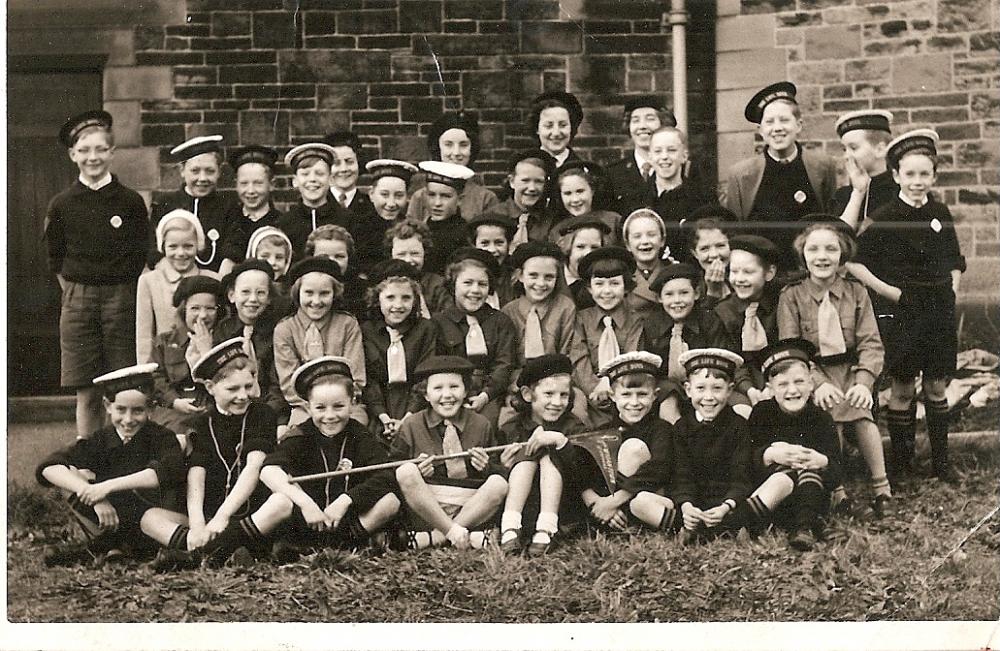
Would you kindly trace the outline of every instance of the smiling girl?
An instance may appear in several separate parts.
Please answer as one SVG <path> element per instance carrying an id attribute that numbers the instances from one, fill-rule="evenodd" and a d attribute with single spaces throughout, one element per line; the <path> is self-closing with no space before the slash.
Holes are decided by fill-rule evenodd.
<path id="1" fill-rule="evenodd" d="M 343 293 L 342 275 L 339 265 L 329 258 L 309 257 L 295 264 L 290 271 L 291 293 L 295 314 L 280 321 L 274 330 L 274 346 L 275 366 L 282 391 L 292 410 L 288 425 L 295 425 L 308 419 L 305 401 L 296 393 L 291 379 L 295 369 L 304 362 L 326 355 L 342 356 L 350 361 L 352 376 L 360 387 L 364 387 L 366 375 L 361 330 L 355 317 L 346 312 L 334 309 L 334 303 Z M 368 419 L 361 405 L 354 405 L 351 416 L 367 425 Z"/>
<path id="2" fill-rule="evenodd" d="M 622 227 L 624 245 L 636 263 L 636 270 L 633 277 L 635 286 L 628 295 L 627 300 L 631 308 L 640 314 L 643 318 L 658 311 L 659 297 L 651 290 L 650 283 L 664 265 L 663 256 L 669 253 L 666 249 L 666 229 L 663 221 L 655 211 L 642 208 L 630 214 L 626 219 Z"/>
<path id="3" fill-rule="evenodd" d="M 831 414 L 837 427 L 843 447 L 844 425 L 852 424 L 857 437 L 857 445 L 869 468 L 874 512 L 881 517 L 892 495 L 887 477 L 881 436 L 873 414 L 873 387 L 883 367 L 884 351 L 868 291 L 860 283 L 845 280 L 839 272 L 852 257 L 856 247 L 848 226 L 832 216 L 816 215 L 814 221 L 795 240 L 795 246 L 810 276 L 785 288 L 780 295 L 777 315 L 779 335 L 782 339 L 802 337 L 817 346 L 818 354 L 813 372 L 815 402 Z"/>
<path id="4" fill-rule="evenodd" d="M 445 280 L 454 291 L 455 305 L 432 317 L 439 331 L 438 354 L 466 357 L 476 367 L 467 386 L 469 409 L 483 415 L 495 426 L 498 419 L 501 402 L 506 398 L 513 371 L 517 366 L 518 346 L 516 328 L 508 316 L 490 306 L 486 301 L 497 275 L 496 259 L 489 252 L 465 246 L 450 257 Z"/>
<path id="5" fill-rule="evenodd" d="M 600 199 L 603 195 L 601 173 L 598 167 L 592 163 L 576 160 L 568 163 L 556 174 L 555 181 L 556 197 L 550 201 L 556 223 L 553 228 L 553 233 L 558 233 L 568 220 L 575 217 L 588 216 L 596 217 L 606 224 L 610 231 L 613 243 L 618 243 L 620 236 L 621 215 L 600 208 L 603 204 Z M 555 238 L 550 233 L 550 240 Z"/>
<path id="6" fill-rule="evenodd" d="M 204 234 L 199 221 L 193 214 L 179 208 L 166 214 L 156 227 L 157 248 L 164 256 L 151 271 L 140 276 L 137 284 L 136 305 L 136 358 L 141 364 L 150 361 L 153 342 L 156 336 L 172 328 L 177 321 L 172 300 L 178 284 L 185 277 L 198 275 L 202 272 L 195 263 L 195 256 L 204 244 Z"/>
<path id="7" fill-rule="evenodd" d="M 419 409 L 419 402 L 412 390 L 414 384 L 413 371 L 420 363 L 433 354 L 437 346 L 437 329 L 431 321 L 421 317 L 419 308 L 420 298 L 419 270 L 402 260 L 387 260 L 373 268 L 369 278 L 372 286 L 369 292 L 369 319 L 362 323 L 367 380 L 363 394 L 363 402 L 367 408 L 373 430 L 387 440 L 392 440 L 401 421 L 408 415 Z"/>

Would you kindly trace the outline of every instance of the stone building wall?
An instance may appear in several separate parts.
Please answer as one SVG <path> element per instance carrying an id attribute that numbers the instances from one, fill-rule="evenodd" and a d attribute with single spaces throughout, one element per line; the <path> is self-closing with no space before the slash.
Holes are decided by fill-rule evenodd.
<path id="1" fill-rule="evenodd" d="M 122 172 L 144 190 L 170 190 L 180 184 L 176 169 L 165 162 L 169 147 L 191 136 L 221 132 L 229 145 L 255 143 L 275 145 L 280 150 L 342 128 L 359 133 L 369 154 L 416 160 L 426 157 L 425 137 L 428 125 L 445 110 L 465 109 L 479 112 L 483 150 L 476 165 L 489 186 L 501 185 L 506 161 L 514 150 L 534 145 L 534 138 L 524 123 L 531 98 L 546 89 L 568 89 L 580 97 L 586 116 L 574 146 L 599 163 L 618 159 L 628 142 L 622 118 L 622 99 L 629 94 L 656 92 L 671 100 L 670 28 L 660 28 L 667 2 L 642 0 L 355 0 L 283 2 L 279 0 L 188 0 L 183 23 L 141 25 L 133 31 L 131 60 L 106 68 L 105 103 L 130 133 L 125 140 L 141 153 L 142 165 Z M 702 31 L 690 83 L 690 96 L 703 98 L 692 104 L 690 120 L 695 146 L 714 155 L 714 92 L 713 3 L 701 3 L 694 13 L 694 29 Z M 281 177 L 276 197 L 280 204 L 298 199 L 287 177 Z"/>
<path id="2" fill-rule="evenodd" d="M 1000 275 L 1000 236 L 997 229 L 1000 188 L 1000 1 L 988 0 L 718 0 L 717 57 L 719 168 L 723 169 L 755 150 L 754 127 L 743 120 L 742 109 L 749 96 L 762 85 L 786 78 L 796 83 L 805 120 L 804 139 L 834 155 L 841 155 L 833 124 L 840 113 L 863 108 L 881 108 L 894 112 L 894 133 L 927 126 L 937 129 L 941 137 L 938 194 L 951 208 L 969 267 L 961 286 L 962 299 L 997 303 L 997 279 Z"/>

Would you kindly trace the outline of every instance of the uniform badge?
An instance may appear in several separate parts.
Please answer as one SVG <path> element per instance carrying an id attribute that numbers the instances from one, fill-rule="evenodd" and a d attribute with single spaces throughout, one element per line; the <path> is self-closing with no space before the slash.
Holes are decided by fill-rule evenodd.
<path id="1" fill-rule="evenodd" d="M 796 202 L 800 204 L 804 203 L 806 201 L 807 197 L 806 193 L 801 190 L 799 190 L 794 193 L 793 197 Z"/>
<path id="2" fill-rule="evenodd" d="M 937 233 L 942 230 L 942 224 L 937 218 L 933 218 L 930 223 L 931 228 Z"/>
<path id="3" fill-rule="evenodd" d="M 207 236 L 213 243 L 218 240 L 220 236 L 219 232 L 214 228 L 213 228 L 208 231 Z"/>
<path id="4" fill-rule="evenodd" d="M 347 471 L 352 469 L 353 465 L 352 460 L 345 458 L 340 460 L 336 469 L 338 471 Z"/>
<path id="5" fill-rule="evenodd" d="M 109 220 L 112 227 L 116 229 L 120 228 L 122 226 L 123 222 L 122 218 L 118 215 L 114 215 Z"/>

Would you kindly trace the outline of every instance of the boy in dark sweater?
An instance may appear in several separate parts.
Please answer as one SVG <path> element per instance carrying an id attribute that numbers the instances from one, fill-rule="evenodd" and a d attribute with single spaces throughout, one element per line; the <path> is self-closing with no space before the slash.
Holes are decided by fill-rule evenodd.
<path id="1" fill-rule="evenodd" d="M 76 391 L 77 436 L 84 439 L 103 425 L 103 410 L 99 391 L 90 383 L 92 378 L 106 371 L 136 364 L 136 300 L 137 284 L 150 244 L 151 233 L 142 196 L 119 183 L 109 170 L 115 151 L 111 115 L 104 111 L 90 111 L 71 118 L 60 130 L 59 139 L 80 171 L 78 180 L 50 201 L 45 226 L 50 270 L 57 276 L 63 296 L 60 320 L 61 385 Z"/>
<path id="2" fill-rule="evenodd" d="M 840 483 L 840 460 L 838 435 L 831 416 L 811 400 L 813 385 L 809 365 L 816 352 L 812 343 L 802 339 L 787 339 L 775 343 L 765 351 L 762 369 L 773 398 L 758 402 L 748 420 L 755 480 L 760 485 L 748 499 L 740 501 L 722 523 L 729 528 L 748 527 L 752 529 L 765 522 L 779 505 L 783 505 L 782 520 L 789 520 L 789 544 L 800 552 L 812 549 L 816 539 L 822 536 L 823 524 L 821 517 L 828 511 L 831 490 Z"/>
<path id="3" fill-rule="evenodd" d="M 859 233 L 856 261 L 847 264 L 848 270 L 869 288 L 885 351 L 885 372 L 892 380 L 892 392 L 886 416 L 892 443 L 896 476 L 910 473 L 915 445 L 915 379 L 921 372 L 934 476 L 951 483 L 956 479 L 949 466 L 947 446 L 949 411 L 945 391 L 950 376 L 955 372 L 957 351 L 956 294 L 960 277 L 966 267 L 948 207 L 929 196 L 937 171 L 936 131 L 921 129 L 907 133 L 890 143 L 887 158 L 895 180 L 901 188 L 898 196 L 871 216 L 870 224 Z"/>
<path id="4" fill-rule="evenodd" d="M 222 152 L 223 137 L 219 135 L 195 136 L 170 150 L 170 160 L 179 165 L 183 187 L 154 201 L 150 215 L 152 224 L 157 224 L 163 215 L 175 209 L 181 208 L 192 213 L 199 219 L 205 236 L 205 248 L 197 253 L 196 260 L 199 267 L 218 273 L 224 257 L 223 244 L 229 235 L 229 226 L 237 203 L 231 193 L 219 192 L 217 188 L 224 160 Z M 149 265 L 151 269 L 161 256 L 158 251 L 152 250 L 149 255 Z"/>
<path id="5" fill-rule="evenodd" d="M 182 454 L 172 432 L 148 419 L 153 391 L 152 363 L 118 370 L 94 379 L 93 384 L 104 396 L 103 403 L 112 425 L 97 430 L 89 438 L 79 439 L 72 445 L 49 456 L 39 464 L 35 474 L 41 485 L 57 487 L 66 496 L 73 513 L 88 539 L 88 543 L 63 545 L 49 551 L 44 560 L 47 566 L 76 564 L 107 553 L 109 559 L 121 555 L 125 547 L 142 545 L 143 539 L 140 529 L 145 521 L 144 515 L 152 508 L 160 506 L 163 492 L 182 484 Z"/>

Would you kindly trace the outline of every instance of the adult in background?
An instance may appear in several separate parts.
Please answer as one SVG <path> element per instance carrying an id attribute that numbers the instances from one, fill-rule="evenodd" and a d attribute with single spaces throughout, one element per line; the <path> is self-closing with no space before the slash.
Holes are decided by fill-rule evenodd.
<path id="1" fill-rule="evenodd" d="M 648 187 L 654 173 L 654 165 L 650 153 L 651 136 L 662 127 L 667 126 L 676 127 L 676 119 L 661 97 L 650 95 L 643 95 L 627 99 L 624 106 L 624 121 L 630 137 L 633 148 L 624 158 L 608 166 L 606 170 L 606 177 L 612 200 L 612 209 L 622 215 L 627 215 L 641 207 L 647 207 Z"/>
<path id="2" fill-rule="evenodd" d="M 443 115 L 431 125 L 427 142 L 432 161 L 439 161 L 467 167 L 471 167 L 479 153 L 480 145 L 478 118 L 474 113 L 460 111 Z M 495 194 L 473 177 L 467 180 L 459 196 L 460 214 L 467 220 L 490 211 L 499 205 L 499 201 Z M 425 189 L 421 187 L 412 194 L 406 215 L 407 217 L 427 221 L 431 212 Z M 414 178 L 414 184 L 421 182 Z"/>

